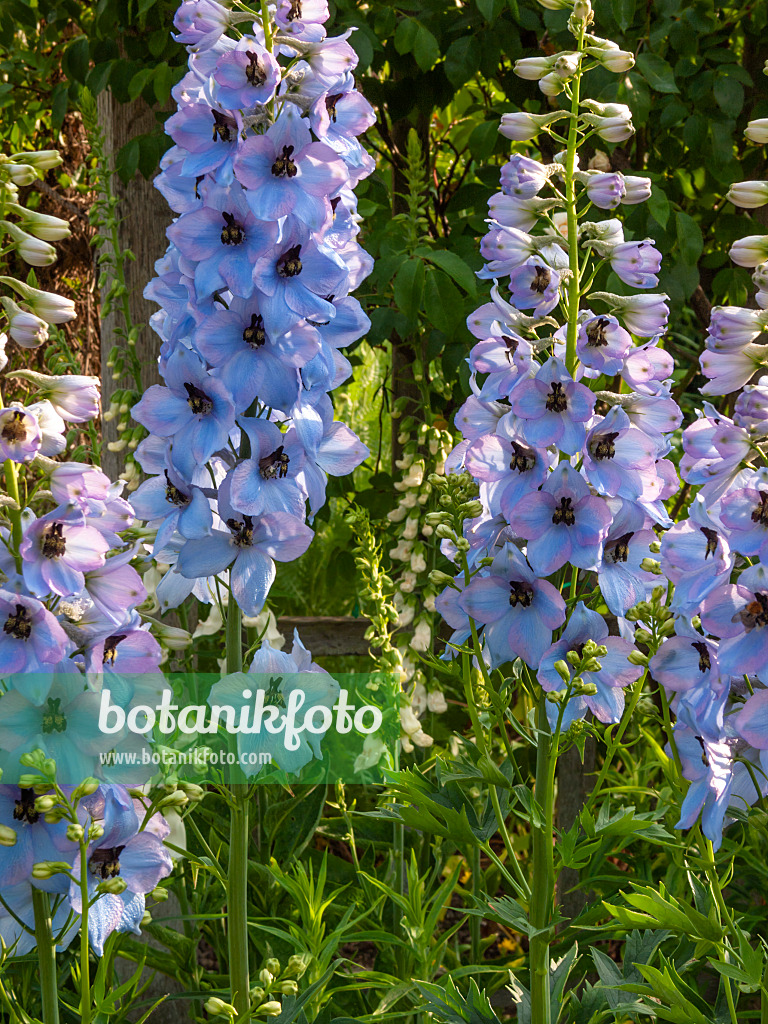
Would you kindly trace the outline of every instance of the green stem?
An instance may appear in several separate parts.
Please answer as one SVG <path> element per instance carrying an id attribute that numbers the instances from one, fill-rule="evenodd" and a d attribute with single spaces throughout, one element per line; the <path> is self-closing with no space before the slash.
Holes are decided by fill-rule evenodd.
<path id="1" fill-rule="evenodd" d="M 250 1011 L 250 982 L 247 911 L 248 896 L 247 887 L 250 831 L 249 826 L 249 798 L 248 787 L 244 785 L 232 786 L 234 801 L 231 809 L 230 830 L 230 852 L 228 882 L 228 910 L 227 915 L 229 963 L 232 993 L 232 1002 L 243 1022 L 248 1020 Z"/>
<path id="2" fill-rule="evenodd" d="M 534 825 L 532 833 L 532 894 L 530 916 L 531 925 L 538 934 L 531 935 L 529 951 L 531 995 L 531 1024 L 551 1024 L 550 993 L 550 943 L 548 930 L 551 922 L 555 884 L 553 840 L 555 753 L 546 713 L 546 702 L 542 693 L 539 703 L 536 772 L 534 796 L 542 815 L 538 827 Z"/>
<path id="3" fill-rule="evenodd" d="M 608 750 L 605 755 L 600 772 L 587 800 L 585 810 L 590 811 L 596 799 L 602 791 L 602 787 L 611 765 L 614 756 L 622 742 L 625 732 L 631 721 L 636 707 L 642 694 L 647 676 L 647 670 L 634 685 L 631 692 L 630 700 L 621 721 L 612 736 Z"/>
<path id="4" fill-rule="evenodd" d="M 249 820 L 249 786 L 238 783 L 231 786 L 232 801 L 230 823 L 229 869 L 227 883 L 227 932 L 232 1001 L 241 1020 L 249 1020 L 250 1002 L 249 944 L 247 915 L 248 897 L 248 870 L 250 837 Z M 228 673 L 241 672 L 243 667 L 242 646 L 242 621 L 240 608 L 230 593 L 227 609 L 226 634 L 226 667 Z"/>
<path id="5" fill-rule="evenodd" d="M 261 0 L 261 18 L 265 39 L 265 47 L 267 51 L 272 52 L 272 37 L 270 17 L 268 7 L 268 0 Z"/>
<path id="6" fill-rule="evenodd" d="M 17 508 L 8 510 L 12 526 L 13 553 L 19 572 L 21 569 L 21 557 L 19 553 L 19 548 L 23 538 L 20 495 L 16 462 L 9 459 L 4 462 L 4 472 L 7 492 L 9 497 L 16 503 Z"/>
<path id="7" fill-rule="evenodd" d="M 89 878 L 88 854 L 89 842 L 86 834 L 80 842 L 80 890 L 82 906 L 80 928 L 80 1012 L 81 1024 L 90 1024 L 91 1018 L 90 950 L 88 921 L 90 897 L 88 884 Z"/>
<path id="8" fill-rule="evenodd" d="M 42 1003 L 42 1024 L 59 1024 L 56 949 L 53 938 L 49 896 L 45 891 L 32 887 L 32 899 L 34 914 L 36 946 L 38 954 Z"/>
<path id="9" fill-rule="evenodd" d="M 565 168 L 567 231 L 570 275 L 567 288 L 568 319 L 566 341 L 566 367 L 569 373 L 573 374 L 577 364 L 576 347 L 578 328 L 578 314 L 581 292 L 580 269 L 578 255 L 578 219 L 574 173 L 576 169 L 576 161 L 578 145 L 578 120 L 580 93 L 581 69 L 574 76 L 572 87 L 571 117 L 569 127 Z M 582 51 L 584 43 L 584 26 L 582 25 L 578 39 L 578 50 Z"/>

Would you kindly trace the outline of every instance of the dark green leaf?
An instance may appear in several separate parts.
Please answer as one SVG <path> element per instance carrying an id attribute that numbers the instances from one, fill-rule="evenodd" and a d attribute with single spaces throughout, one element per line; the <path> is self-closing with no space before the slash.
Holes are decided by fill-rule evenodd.
<path id="1" fill-rule="evenodd" d="M 87 36 L 79 35 L 70 44 L 64 54 L 62 61 L 62 67 L 68 78 L 80 83 L 84 83 L 89 64 L 89 42 Z"/>
<path id="2" fill-rule="evenodd" d="M 446 54 L 445 71 L 450 82 L 457 89 L 470 79 L 479 70 L 481 55 L 479 43 L 474 36 L 466 35 L 452 42 Z"/>
<path id="3" fill-rule="evenodd" d="M 395 32 L 394 41 L 395 48 L 398 53 L 403 55 L 412 51 L 419 26 L 418 22 L 411 18 L 405 18 L 399 23 Z"/>
<path id="4" fill-rule="evenodd" d="M 436 250 L 429 253 L 428 260 L 439 267 L 447 274 L 469 294 L 473 296 L 476 294 L 476 277 L 474 271 L 455 253 L 449 250 Z"/>
<path id="5" fill-rule="evenodd" d="M 654 183 L 652 189 L 652 193 L 647 204 L 648 209 L 653 217 L 662 228 L 665 227 L 668 221 L 670 211 L 669 202 L 665 193 L 658 185 Z"/>
<path id="6" fill-rule="evenodd" d="M 636 0 L 612 0 L 613 15 L 622 31 L 626 31 L 633 22 L 636 5 Z"/>
<path id="7" fill-rule="evenodd" d="M 440 48 L 436 38 L 424 25 L 419 24 L 417 30 L 413 43 L 413 53 L 416 61 L 419 67 L 422 71 L 428 71 L 433 67 L 440 55 Z"/>
<path id="8" fill-rule="evenodd" d="M 673 70 L 666 60 L 654 53 L 645 52 L 638 55 L 636 62 L 636 66 L 643 75 L 650 86 L 657 92 L 676 93 L 680 90 L 675 83 Z"/>
<path id="9" fill-rule="evenodd" d="M 399 309 L 412 323 L 416 323 L 421 307 L 424 290 L 425 272 L 424 262 L 420 258 L 416 257 L 408 260 L 402 265 L 395 277 L 393 287 L 395 301 Z"/>
<path id="10" fill-rule="evenodd" d="M 713 86 L 713 90 L 716 102 L 722 111 L 729 117 L 736 118 L 741 112 L 744 102 L 744 88 L 735 78 L 728 75 L 718 75 Z"/>
<path id="11" fill-rule="evenodd" d="M 696 220 L 688 214 L 679 210 L 676 214 L 676 234 L 681 257 L 686 264 L 691 265 L 696 264 L 703 249 L 703 238 L 701 230 Z"/>

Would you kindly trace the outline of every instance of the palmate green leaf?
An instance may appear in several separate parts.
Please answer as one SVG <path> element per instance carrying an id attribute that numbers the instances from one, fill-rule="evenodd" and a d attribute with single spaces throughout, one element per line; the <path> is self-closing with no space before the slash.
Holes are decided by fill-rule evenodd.
<path id="1" fill-rule="evenodd" d="M 665 928 L 676 934 L 716 944 L 722 940 L 722 927 L 714 920 L 707 917 L 691 906 L 682 902 L 668 892 L 661 882 L 657 891 L 650 887 L 633 885 L 634 892 L 623 894 L 629 908 L 603 903 L 609 913 L 627 927 L 634 928 Z"/>
<path id="2" fill-rule="evenodd" d="M 408 826 L 450 839 L 460 845 L 472 845 L 487 838 L 485 824 L 479 824 L 469 796 L 457 785 L 438 786 L 429 780 L 417 767 L 394 773 L 388 773 L 390 793 L 404 801 L 372 814 L 398 818 Z"/>
<path id="3" fill-rule="evenodd" d="M 425 1000 L 421 1009 L 432 1014 L 440 1024 L 500 1024 L 499 1019 L 492 1008 L 486 994 L 480 990 L 476 982 L 471 980 L 466 998 L 461 994 L 450 976 L 447 976 L 445 987 L 431 983 L 419 982 L 415 983 Z"/>
<path id="4" fill-rule="evenodd" d="M 648 83 L 656 92 L 669 93 L 678 93 L 679 89 L 676 84 L 673 70 L 669 63 L 656 53 L 645 52 L 639 54 L 636 60 L 636 66 Z"/>

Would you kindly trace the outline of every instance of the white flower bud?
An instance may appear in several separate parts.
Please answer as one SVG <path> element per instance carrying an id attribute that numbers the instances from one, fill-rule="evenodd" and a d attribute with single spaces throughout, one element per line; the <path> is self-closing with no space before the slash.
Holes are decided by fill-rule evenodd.
<path id="1" fill-rule="evenodd" d="M 768 143 L 768 118 L 761 118 L 749 121 L 747 127 L 744 132 L 745 137 L 752 142 L 759 144 L 764 144 Z"/>
<path id="2" fill-rule="evenodd" d="M 439 690 L 433 690 L 429 692 L 427 699 L 427 709 L 433 713 L 440 714 L 447 712 L 447 703 L 443 692 Z"/>
<path id="3" fill-rule="evenodd" d="M 748 209 L 754 209 L 764 206 L 768 201 L 768 181 L 745 181 L 732 184 L 726 196 L 727 200 L 737 207 Z"/>
<path id="4" fill-rule="evenodd" d="M 63 161 L 58 151 L 54 150 L 43 150 L 31 152 L 21 152 L 13 154 L 8 158 L 9 162 L 21 162 L 41 170 L 49 170 L 61 165 Z"/>
<path id="5" fill-rule="evenodd" d="M 754 267 L 768 260 L 768 235 L 751 235 L 738 240 L 733 244 L 729 252 L 731 260 L 738 265 L 744 267 Z"/>
<path id="6" fill-rule="evenodd" d="M 533 57 L 518 59 L 515 63 L 513 69 L 514 73 L 520 78 L 531 81 L 535 81 L 539 80 L 551 72 L 556 58 L 553 56 L 548 57 Z"/>

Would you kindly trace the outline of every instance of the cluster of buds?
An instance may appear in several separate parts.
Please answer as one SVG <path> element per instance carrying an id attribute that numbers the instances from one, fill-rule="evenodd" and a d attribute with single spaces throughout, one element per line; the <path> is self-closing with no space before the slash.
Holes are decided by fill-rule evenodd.
<path id="1" fill-rule="evenodd" d="M 282 1011 L 281 995 L 295 996 L 299 991 L 298 981 L 306 971 L 308 964 L 307 955 L 294 954 L 289 959 L 284 969 L 278 959 L 273 957 L 267 959 L 258 974 L 258 984 L 250 988 L 251 1014 L 255 1017 L 279 1017 Z M 216 996 L 211 996 L 204 1005 L 206 1012 L 213 1017 L 221 1017 L 233 1020 L 237 1015 L 237 1011 L 233 1005 Z"/>

